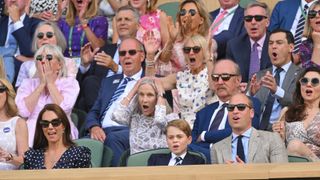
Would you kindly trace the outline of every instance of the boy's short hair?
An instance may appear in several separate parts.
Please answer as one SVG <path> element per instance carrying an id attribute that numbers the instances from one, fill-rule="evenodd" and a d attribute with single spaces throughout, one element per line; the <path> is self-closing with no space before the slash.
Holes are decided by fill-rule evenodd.
<path id="1" fill-rule="evenodd" d="M 169 127 L 175 127 L 179 129 L 185 133 L 187 137 L 190 137 L 191 135 L 191 129 L 189 123 L 185 120 L 181 119 L 177 119 L 177 120 L 170 121 L 167 125 L 164 133 L 167 135 L 167 131 Z"/>

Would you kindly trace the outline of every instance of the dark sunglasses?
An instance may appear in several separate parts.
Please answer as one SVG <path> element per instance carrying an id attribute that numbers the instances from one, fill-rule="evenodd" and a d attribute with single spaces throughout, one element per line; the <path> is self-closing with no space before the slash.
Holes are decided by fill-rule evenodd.
<path id="1" fill-rule="evenodd" d="M 189 9 L 188 13 L 192 16 L 196 15 L 197 13 L 198 12 L 194 9 Z M 187 10 L 185 9 L 183 9 L 179 12 L 180 16 L 185 16 L 187 14 Z"/>
<path id="2" fill-rule="evenodd" d="M 311 78 L 311 80 L 308 78 L 304 77 L 299 80 L 299 81 L 301 85 L 301 86 L 305 86 L 310 82 L 312 83 L 310 84 L 314 87 L 318 86 L 320 81 L 319 80 L 318 78 Z"/>
<path id="3" fill-rule="evenodd" d="M 119 56 L 126 56 L 127 51 L 129 54 L 129 55 L 134 56 L 137 52 L 141 52 L 143 50 L 127 50 L 129 51 L 124 50 L 123 51 L 119 51 Z"/>
<path id="4" fill-rule="evenodd" d="M 191 52 L 191 48 L 195 54 L 199 53 L 201 49 L 201 47 L 199 46 L 195 46 L 193 47 L 183 47 L 183 52 L 187 54 L 188 54 Z"/>
<path id="5" fill-rule="evenodd" d="M 39 32 L 37 35 L 37 38 L 42 39 L 45 37 L 43 36 L 46 35 L 46 37 L 50 39 L 51 38 L 53 37 L 54 33 L 49 31 L 50 32 L 46 32 L 45 34 L 43 32 Z"/>
<path id="6" fill-rule="evenodd" d="M 211 76 L 212 80 L 216 82 L 219 81 L 220 76 L 222 80 L 225 81 L 229 81 L 231 77 L 235 76 L 239 76 L 236 74 L 230 74 L 224 73 L 226 74 L 212 74 Z"/>
<path id="7" fill-rule="evenodd" d="M 317 14 L 320 16 L 320 10 L 317 11 L 313 10 L 309 10 L 308 15 L 309 20 L 310 19 L 315 18 Z"/>
<path id="8" fill-rule="evenodd" d="M 263 21 L 261 20 L 268 18 L 265 16 L 261 15 L 257 15 L 251 16 L 253 15 L 247 15 L 249 16 L 244 16 L 244 21 L 249 22 L 250 22 L 254 19 L 256 19 L 254 20 L 258 22 Z"/>
<path id="9" fill-rule="evenodd" d="M 229 104 L 227 105 L 227 109 L 229 112 L 233 112 L 235 108 L 236 106 L 239 111 L 244 111 L 246 108 L 247 106 L 250 110 L 252 107 L 246 104 L 241 103 L 239 104 Z"/>
<path id="10" fill-rule="evenodd" d="M 43 129 L 44 128 L 48 128 L 50 123 L 53 127 L 57 127 L 62 123 L 61 119 L 54 119 L 50 121 L 46 120 L 40 120 L 39 122 Z"/>
<path id="11" fill-rule="evenodd" d="M 49 54 L 47 54 L 46 57 L 47 60 L 50 61 L 53 59 L 53 55 Z M 36 56 L 36 60 L 39 61 L 41 61 L 45 58 L 41 55 L 37 55 L 39 56 Z"/>
<path id="12" fill-rule="evenodd" d="M 8 88 L 4 86 L 0 86 L 0 93 L 2 93 L 6 91 L 7 89 Z"/>

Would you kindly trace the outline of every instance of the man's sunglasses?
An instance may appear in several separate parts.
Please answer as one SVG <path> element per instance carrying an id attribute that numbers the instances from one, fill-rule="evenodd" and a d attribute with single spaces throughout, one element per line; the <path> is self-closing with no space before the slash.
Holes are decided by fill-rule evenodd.
<path id="1" fill-rule="evenodd" d="M 37 61 L 41 61 L 45 58 L 41 55 L 37 55 L 36 58 Z M 49 54 L 47 54 L 46 57 L 47 60 L 50 61 L 53 59 L 53 55 Z"/>
<path id="2" fill-rule="evenodd" d="M 39 39 L 43 39 L 46 34 L 46 37 L 50 39 L 51 38 L 53 37 L 54 33 L 49 31 L 44 34 L 43 32 L 39 32 L 37 35 L 38 40 Z"/>
<path id="3" fill-rule="evenodd" d="M 140 51 L 140 52 L 143 50 L 137 50 L 132 49 L 132 50 L 125 51 L 127 50 L 125 50 L 119 51 L 119 56 L 123 56 L 121 57 L 126 56 L 126 55 L 128 51 L 129 55 L 133 56 L 137 54 L 136 53 Z"/>
<path id="4" fill-rule="evenodd" d="M 61 119 L 54 119 L 50 121 L 46 120 L 40 120 L 39 122 L 42 128 L 48 128 L 50 123 L 53 127 L 57 127 L 62 123 Z"/>
<path id="5" fill-rule="evenodd" d="M 314 87 L 318 86 L 320 81 L 319 80 L 318 78 L 311 78 L 311 80 L 308 78 L 304 77 L 299 80 L 299 81 L 301 85 L 301 86 L 305 86 L 310 82 L 312 83 L 310 84 Z"/>
<path id="6" fill-rule="evenodd" d="M 183 47 L 183 52 L 187 54 L 188 54 L 191 52 L 191 48 L 195 54 L 199 53 L 201 49 L 201 47 L 199 46 L 195 46 L 193 47 Z"/>
<path id="7" fill-rule="evenodd" d="M 241 103 L 239 104 L 229 104 L 227 105 L 227 109 L 229 112 L 233 112 L 235 108 L 236 106 L 239 111 L 244 111 L 246 108 L 247 106 L 250 110 L 252 107 L 246 104 Z"/>
<path id="8" fill-rule="evenodd" d="M 320 10 L 317 11 L 313 10 L 309 10 L 308 14 L 308 18 L 311 19 L 315 18 L 317 14 L 320 16 Z"/>
<path id="9" fill-rule="evenodd" d="M 224 81 L 229 81 L 231 77 L 235 76 L 239 76 L 236 74 L 230 74 L 224 73 L 226 74 L 212 74 L 211 77 L 214 82 L 218 82 L 220 77 L 222 77 L 220 78 Z"/>
<path id="10" fill-rule="evenodd" d="M 197 13 L 198 12 L 194 9 L 189 9 L 188 13 L 192 16 L 196 15 Z M 179 12 L 180 16 L 185 16 L 187 14 L 187 10 L 185 9 L 183 9 Z"/>
<path id="11" fill-rule="evenodd" d="M 6 91 L 7 89 L 8 88 L 4 86 L 0 86 L 0 93 L 2 93 Z"/>
<path id="12" fill-rule="evenodd" d="M 261 20 L 268 18 L 265 16 L 261 15 L 257 15 L 251 16 L 253 15 L 246 15 L 248 16 L 244 16 L 244 21 L 249 22 L 250 22 L 254 19 L 256 19 L 254 20 L 258 22 L 263 21 Z"/>

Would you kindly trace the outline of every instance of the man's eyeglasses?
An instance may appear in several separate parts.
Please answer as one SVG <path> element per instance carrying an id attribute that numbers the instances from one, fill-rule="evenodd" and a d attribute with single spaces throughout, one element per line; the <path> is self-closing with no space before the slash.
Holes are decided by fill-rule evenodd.
<path id="1" fill-rule="evenodd" d="M 39 122 L 42 128 L 48 128 L 50 123 L 53 127 L 58 127 L 62 122 L 62 120 L 60 119 L 54 119 L 50 121 L 46 120 L 40 120 Z"/>
<path id="2" fill-rule="evenodd" d="M 0 93 L 2 93 L 6 91 L 7 89 L 8 88 L 4 86 L 0 86 Z"/>
<path id="3" fill-rule="evenodd" d="M 229 104 L 226 106 L 228 111 L 231 112 L 233 112 L 235 108 L 236 106 L 239 111 L 244 111 L 246 108 L 247 106 L 250 110 L 252 107 L 251 106 L 246 104 L 241 103 L 239 104 Z"/>
<path id="4" fill-rule="evenodd" d="M 198 12 L 194 9 L 189 9 L 188 13 L 192 16 L 196 15 L 197 13 Z M 187 10 L 185 9 L 183 9 L 179 12 L 180 16 L 185 16 L 187 14 Z"/>
<path id="5" fill-rule="evenodd" d="M 132 50 L 125 51 L 127 50 L 125 50 L 119 51 L 119 56 L 123 56 L 121 57 L 126 56 L 127 51 L 129 54 L 129 55 L 134 56 L 137 52 L 141 51 L 140 52 L 143 50 L 137 50 L 132 49 Z"/>
<path id="6" fill-rule="evenodd" d="M 220 78 L 224 81 L 229 81 L 231 77 L 235 76 L 239 76 L 236 74 L 230 74 L 224 73 L 226 74 L 212 74 L 211 77 L 214 82 L 218 82 L 220 77 L 222 77 Z"/>
<path id="7" fill-rule="evenodd" d="M 318 86 L 320 81 L 319 80 L 318 78 L 313 78 L 309 79 L 309 78 L 304 77 L 299 80 L 299 81 L 301 85 L 301 86 L 305 86 L 310 82 L 312 83 L 310 84 L 314 87 Z"/>
<path id="8" fill-rule="evenodd" d="M 320 10 L 317 11 L 313 10 L 309 10 L 308 14 L 308 18 L 311 19 L 315 18 L 317 14 L 320 16 Z"/>
<path id="9" fill-rule="evenodd" d="M 257 15 L 251 16 L 253 15 L 246 15 L 248 16 L 244 16 L 244 21 L 248 22 L 252 22 L 253 19 L 256 19 L 254 20 L 258 22 L 263 21 L 261 20 L 268 18 L 265 16 L 261 15 Z"/>
<path id="10" fill-rule="evenodd" d="M 187 54 L 188 54 L 191 52 L 191 48 L 195 54 L 199 53 L 201 49 L 201 47 L 199 46 L 195 46 L 193 47 L 183 47 L 183 52 Z"/>
<path id="11" fill-rule="evenodd" d="M 50 61 L 53 59 L 53 55 L 49 54 L 47 54 L 45 58 L 46 58 L 49 62 Z M 37 61 L 42 61 L 44 58 L 42 55 L 37 55 L 36 58 Z"/>
<path id="12" fill-rule="evenodd" d="M 54 33 L 49 31 L 45 33 L 41 32 L 38 33 L 37 36 L 38 39 L 43 39 L 46 34 L 46 37 L 50 39 L 51 38 L 53 37 Z"/>

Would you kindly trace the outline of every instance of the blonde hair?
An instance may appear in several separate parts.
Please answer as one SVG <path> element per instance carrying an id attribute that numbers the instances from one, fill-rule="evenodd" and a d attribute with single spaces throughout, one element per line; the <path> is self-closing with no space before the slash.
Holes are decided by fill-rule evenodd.
<path id="1" fill-rule="evenodd" d="M 4 60 L 2 56 L 0 56 L 0 78 L 1 78 L 5 79 L 6 77 L 6 73 L 4 65 Z"/>
<path id="2" fill-rule="evenodd" d="M 203 36 L 199 34 L 194 34 L 196 35 L 193 35 L 187 39 L 186 40 L 184 44 L 184 45 L 190 41 L 191 41 L 196 44 L 200 46 L 201 47 L 204 58 L 203 60 L 205 63 L 205 60 L 210 58 L 210 54 L 208 53 L 210 53 L 208 47 L 208 40 L 206 40 Z M 186 55 L 185 58 L 187 58 Z"/>
<path id="3" fill-rule="evenodd" d="M 12 85 L 8 80 L 4 78 L 0 78 L 0 83 L 7 88 L 6 93 L 7 96 L 5 104 L 5 111 L 7 116 L 9 117 L 13 117 L 18 115 L 18 109 L 15 102 L 16 93 Z"/>
<path id="4" fill-rule="evenodd" d="M 98 0 L 91 0 L 88 5 L 88 8 L 85 13 L 84 16 L 85 19 L 90 19 L 96 16 L 97 15 L 99 6 L 98 5 Z M 75 25 L 76 9 L 73 3 L 71 2 L 69 2 L 68 8 L 66 16 L 66 21 L 69 26 L 73 26 Z"/>
<path id="5" fill-rule="evenodd" d="M 311 39 L 311 34 L 313 31 L 313 29 L 310 24 L 310 19 L 308 18 L 305 22 L 303 34 L 303 37 L 305 37 L 309 39 Z M 320 6 L 320 1 L 316 1 L 310 6 L 309 11 L 312 10 L 313 10 L 317 7 Z"/>
<path id="6" fill-rule="evenodd" d="M 61 68 L 60 68 L 58 77 L 67 77 L 67 70 L 64 56 L 63 55 L 60 47 L 56 45 L 55 45 L 48 44 L 44 45 L 37 50 L 34 57 L 36 57 L 44 52 L 47 54 L 51 54 L 55 57 L 56 57 L 60 64 Z"/>

